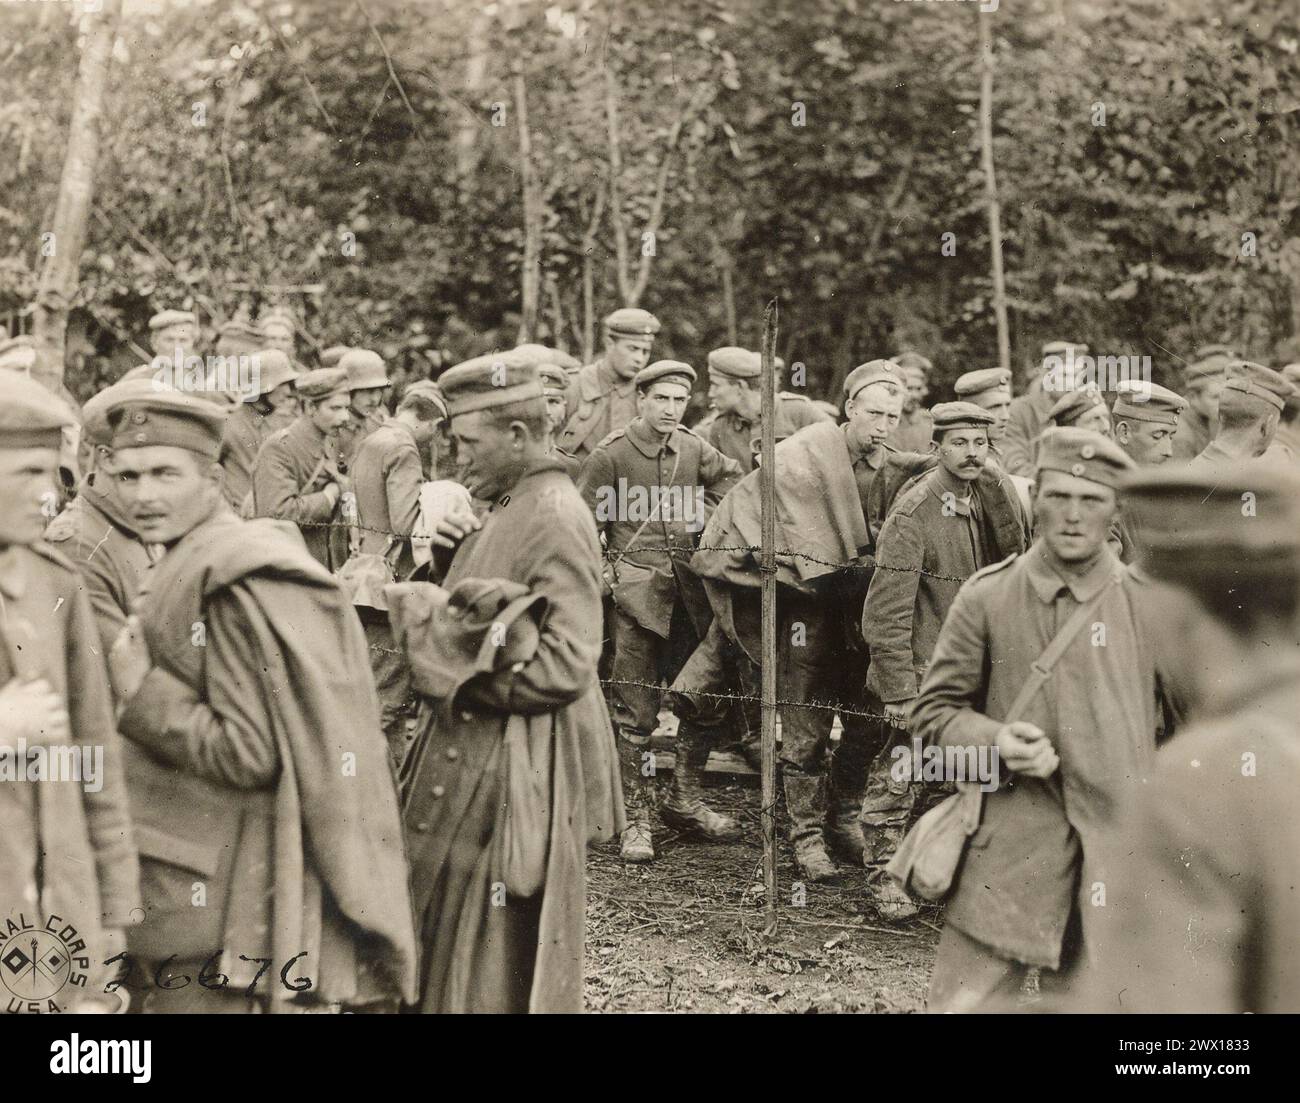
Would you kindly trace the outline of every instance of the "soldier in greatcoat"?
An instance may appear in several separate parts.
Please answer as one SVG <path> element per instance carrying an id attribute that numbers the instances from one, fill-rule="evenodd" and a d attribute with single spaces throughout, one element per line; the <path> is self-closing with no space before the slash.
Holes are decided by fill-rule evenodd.
<path id="1" fill-rule="evenodd" d="M 237 512 L 251 506 L 252 479 L 255 460 L 263 443 L 275 430 L 288 426 L 298 415 L 298 403 L 293 384 L 300 375 L 299 369 L 283 351 L 268 349 L 254 354 L 257 369 L 252 378 L 255 387 L 233 410 L 226 423 L 220 460 L 224 473 L 224 491 L 227 500 Z"/>

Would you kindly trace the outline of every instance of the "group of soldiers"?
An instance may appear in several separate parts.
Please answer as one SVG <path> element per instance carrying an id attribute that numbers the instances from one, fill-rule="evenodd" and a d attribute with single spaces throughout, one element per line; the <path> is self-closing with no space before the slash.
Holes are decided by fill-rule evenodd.
<path id="1" fill-rule="evenodd" d="M 737 840 L 743 827 L 705 799 L 709 753 L 731 742 L 756 759 L 761 615 L 761 357 L 737 346 L 707 353 L 709 416 L 683 424 L 701 373 L 690 362 L 652 357 L 660 322 L 645 309 L 621 308 L 604 319 L 604 352 L 590 365 L 539 344 L 502 350 L 395 389 L 379 352 L 340 345 L 303 365 L 293 318 L 279 311 L 222 338 L 256 368 L 236 394 L 228 376 L 182 381 L 159 370 L 197 355 L 198 318 L 170 309 L 151 320 L 155 357 L 74 410 L 28 377 L 38 350 L 21 337 L 0 346 L 0 708 L 5 746 L 103 746 L 107 776 L 95 792 L 45 783 L 0 791 L 3 907 L 76 917 L 94 954 L 127 968 L 110 984 L 136 1011 L 575 1011 L 581 1009 L 586 847 L 615 837 L 626 862 L 654 861 L 654 818 L 697 840 Z M 1296 1009 L 1300 988 L 1277 925 L 1294 916 L 1294 856 L 1266 832 L 1289 817 L 1300 687 L 1300 363 L 1273 369 L 1216 345 L 1191 358 L 1182 394 L 1138 378 L 1107 391 L 1050 370 L 1087 346 L 1052 341 L 1031 387 L 1015 398 L 1006 369 L 970 370 L 930 409 L 932 362 L 912 350 L 853 368 L 833 404 L 785 390 L 775 396 L 780 770 L 797 876 L 818 883 L 861 869 L 874 907 L 894 921 L 918 910 L 900 861 L 910 827 L 955 787 L 921 770 L 926 749 L 992 752 L 999 763 L 948 899 L 929 999 L 931 1010 L 977 1010 L 1015 999 L 1029 971 L 1088 1006 L 1174 1007 L 1190 989 L 1208 1010 Z M 665 708 L 678 718 L 672 784 L 660 792 L 651 740 Z M 1206 932 L 1190 949 L 1184 929 L 1192 916 Z"/>

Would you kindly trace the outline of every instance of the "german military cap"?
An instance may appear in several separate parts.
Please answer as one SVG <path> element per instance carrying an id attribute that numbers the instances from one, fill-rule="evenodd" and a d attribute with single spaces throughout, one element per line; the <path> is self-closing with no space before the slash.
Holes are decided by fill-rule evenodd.
<path id="1" fill-rule="evenodd" d="M 536 363 L 528 359 L 504 354 L 477 357 L 452 367 L 440 376 L 438 384 L 446 400 L 449 417 L 454 418 L 461 415 L 542 397 L 544 392 Z"/>
<path id="2" fill-rule="evenodd" d="M 39 354 L 32 337 L 24 335 L 0 340 L 0 370 L 5 370 L 29 374 L 38 362 Z"/>
<path id="3" fill-rule="evenodd" d="M 560 365 L 549 362 L 538 363 L 538 373 L 545 392 L 566 392 L 569 384 L 568 374 Z"/>
<path id="4" fill-rule="evenodd" d="M 319 357 L 321 366 L 327 368 L 337 366 L 342 357 L 350 350 L 349 346 L 336 345 L 325 349 L 321 352 Z"/>
<path id="5" fill-rule="evenodd" d="M 655 336 L 660 329 L 660 323 L 656 317 L 643 309 L 625 307 L 614 311 L 604 319 L 605 332 L 613 336 Z"/>
<path id="6" fill-rule="evenodd" d="M 707 363 L 710 373 L 736 379 L 749 379 L 758 377 L 761 373 L 761 358 L 760 354 L 735 346 L 725 346 L 710 351 L 707 356 Z"/>
<path id="7" fill-rule="evenodd" d="M 1063 359 L 1072 353 L 1076 358 L 1085 355 L 1089 352 L 1089 346 L 1083 343 L 1060 340 L 1053 340 L 1043 344 L 1041 348 L 1041 355 L 1044 359 L 1050 356 L 1057 356 Z"/>
<path id="8" fill-rule="evenodd" d="M 637 372 L 633 379 L 637 391 L 645 390 L 654 383 L 665 380 L 684 383 L 688 389 L 692 388 L 696 380 L 695 370 L 688 364 L 680 361 L 662 360 L 651 364 Z"/>
<path id="9" fill-rule="evenodd" d="M 928 358 L 914 351 L 908 350 L 899 353 L 891 357 L 890 360 L 905 370 L 910 369 L 915 369 L 919 370 L 928 377 L 929 373 L 933 370 L 933 364 Z"/>
<path id="10" fill-rule="evenodd" d="M 1280 370 L 1285 379 L 1292 384 L 1294 391 L 1288 402 L 1288 406 L 1293 406 L 1300 403 L 1300 362 L 1285 365 Z"/>
<path id="11" fill-rule="evenodd" d="M 300 396 L 309 399 L 319 401 L 338 393 L 346 392 L 351 389 L 347 371 L 341 367 L 318 369 L 299 375 L 295 382 L 295 391 Z"/>
<path id="12" fill-rule="evenodd" d="M 148 394 L 131 393 L 124 389 L 105 405 L 104 415 L 108 421 L 111 447 L 115 450 L 155 446 L 181 447 L 215 460 L 219 454 L 223 430 L 229 407 L 219 406 L 202 398 L 167 388 L 154 389 Z"/>
<path id="13" fill-rule="evenodd" d="M 300 377 L 300 370 L 283 351 L 276 349 L 266 349 L 253 354 L 255 389 L 248 399 L 252 399 L 269 393 L 277 387 Z"/>
<path id="14" fill-rule="evenodd" d="M 1117 487 L 1123 476 L 1135 467 L 1134 461 L 1115 443 L 1096 431 L 1072 426 L 1068 427 L 1048 427 L 1039 438 L 1035 472 L 1057 471 L 1113 488 Z"/>
<path id="15" fill-rule="evenodd" d="M 259 324 L 263 329 L 270 324 L 278 324 L 288 328 L 291 333 L 296 333 L 297 329 L 296 321 L 291 312 L 282 307 L 275 307 L 264 312 L 259 319 Z"/>
<path id="16" fill-rule="evenodd" d="M 969 402 L 956 401 L 936 404 L 930 411 L 934 431 L 964 428 L 986 428 L 993 424 L 995 418 L 981 407 Z"/>
<path id="17" fill-rule="evenodd" d="M 244 321 L 228 321 L 219 328 L 216 349 L 218 355 L 229 356 L 247 355 L 264 347 L 264 338 L 259 327 Z"/>
<path id="18" fill-rule="evenodd" d="M 62 399 L 44 386 L 27 376 L 14 371 L 0 372 L 0 448 L 41 448 L 60 449 L 63 429 L 77 424 L 72 411 Z"/>
<path id="19" fill-rule="evenodd" d="M 187 324 L 197 327 L 198 321 L 197 316 L 191 311 L 172 309 L 167 309 L 153 315 L 149 321 L 149 328 L 151 332 L 155 332 L 178 325 Z"/>
<path id="20" fill-rule="evenodd" d="M 1262 399 L 1280 411 L 1294 392 L 1294 388 L 1283 374 L 1260 364 L 1246 361 L 1232 361 L 1227 365 L 1223 399 L 1233 392 Z"/>
<path id="21" fill-rule="evenodd" d="M 998 368 L 975 370 L 959 376 L 954 385 L 954 393 L 960 397 L 981 394 L 998 389 L 1005 390 L 1010 396 L 1011 374 L 1009 370 Z"/>
<path id="22" fill-rule="evenodd" d="M 1187 405 L 1186 400 L 1175 392 L 1159 385 L 1138 380 L 1122 380 L 1116 386 L 1117 397 L 1112 410 L 1114 419 L 1136 420 L 1171 425 L 1177 424 L 1180 416 Z"/>
<path id="23" fill-rule="evenodd" d="M 577 371 L 581 366 L 580 362 L 572 355 L 564 351 L 539 344 L 529 343 L 516 346 L 512 353 L 531 357 L 538 365 L 549 364 L 557 366 L 567 373 Z"/>
<path id="24" fill-rule="evenodd" d="M 1206 345 L 1197 350 L 1191 363 L 1186 364 L 1184 368 L 1184 379 L 1188 383 L 1204 378 L 1220 375 L 1225 371 L 1227 364 L 1236 358 L 1235 352 L 1225 345 Z"/>
<path id="25" fill-rule="evenodd" d="M 109 412 L 123 402 L 150 398 L 161 391 L 171 389 L 165 372 L 157 376 L 153 365 L 141 365 L 125 374 L 120 380 L 91 397 L 82 408 L 82 436 L 92 444 L 110 447 L 114 433 L 109 420 Z"/>
<path id="26" fill-rule="evenodd" d="M 442 392 L 437 383 L 427 379 L 420 379 L 409 384 L 403 392 L 401 402 L 405 402 L 407 398 L 414 397 L 423 399 L 431 403 L 439 409 L 443 418 L 447 418 L 447 404 Z"/>
<path id="27" fill-rule="evenodd" d="M 904 385 L 904 377 L 901 369 L 894 361 L 878 359 L 860 365 L 852 370 L 846 378 L 843 391 L 845 401 L 851 399 L 866 386 L 876 383 L 890 383 L 901 389 Z"/>
<path id="28" fill-rule="evenodd" d="M 1093 408 L 1105 405 L 1105 401 L 1095 384 L 1088 384 L 1083 387 L 1065 394 L 1056 401 L 1049 412 L 1048 419 L 1057 426 L 1072 425 Z"/>
<path id="29" fill-rule="evenodd" d="M 1123 481 L 1123 500 L 1138 506 L 1142 519 L 1143 565 L 1157 577 L 1186 581 L 1192 587 L 1208 570 L 1229 568 L 1247 582 L 1251 571 L 1272 566 L 1295 567 L 1300 556 L 1300 477 L 1283 467 L 1255 462 L 1216 466 L 1212 471 L 1193 464 L 1167 464 L 1139 469 Z"/>
<path id="30" fill-rule="evenodd" d="M 348 377 L 348 390 L 353 390 L 385 387 L 390 385 L 384 361 L 377 353 L 367 349 L 351 348 L 340 359 L 337 366 L 346 372 Z"/>

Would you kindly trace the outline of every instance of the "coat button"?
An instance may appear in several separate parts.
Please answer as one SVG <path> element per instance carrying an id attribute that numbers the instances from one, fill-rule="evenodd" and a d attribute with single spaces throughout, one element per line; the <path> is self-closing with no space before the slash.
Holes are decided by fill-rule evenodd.
<path id="1" fill-rule="evenodd" d="M 428 832 L 430 824 L 423 820 L 415 825 L 415 831 L 421 833 Z"/>
<path id="2" fill-rule="evenodd" d="M 448 747 L 445 753 L 446 757 L 449 761 L 456 761 L 460 756 L 460 752 L 458 748 L 454 747 Z"/>
<path id="3" fill-rule="evenodd" d="M 445 795 L 445 788 L 441 785 L 434 785 L 431 791 L 434 798 L 440 798 Z"/>
<path id="4" fill-rule="evenodd" d="M 467 710 L 463 710 L 460 715 L 461 720 L 468 723 L 473 719 L 472 713 Z"/>

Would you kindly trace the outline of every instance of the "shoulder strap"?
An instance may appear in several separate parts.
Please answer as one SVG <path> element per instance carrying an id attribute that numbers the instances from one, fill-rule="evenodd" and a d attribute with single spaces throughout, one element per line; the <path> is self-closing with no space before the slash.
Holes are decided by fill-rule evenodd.
<path id="1" fill-rule="evenodd" d="M 1018 719 L 1050 677 L 1052 670 L 1109 590 L 1118 580 L 1118 573 L 1113 573 L 1100 590 L 1092 599 L 1080 605 L 1063 625 L 1038 658 L 1030 665 L 1030 673 L 1003 720 L 1005 724 Z"/>

